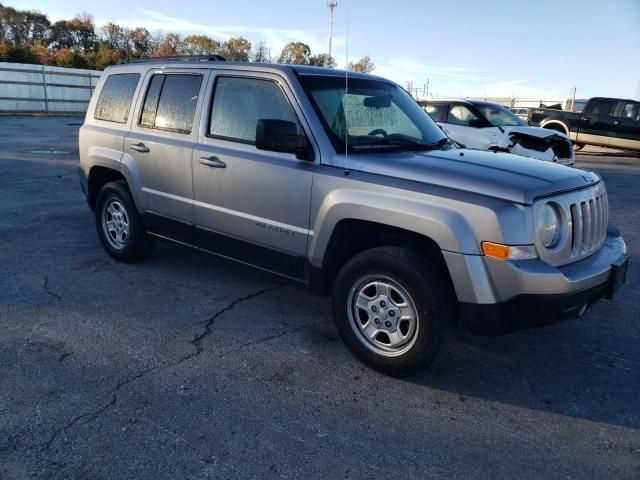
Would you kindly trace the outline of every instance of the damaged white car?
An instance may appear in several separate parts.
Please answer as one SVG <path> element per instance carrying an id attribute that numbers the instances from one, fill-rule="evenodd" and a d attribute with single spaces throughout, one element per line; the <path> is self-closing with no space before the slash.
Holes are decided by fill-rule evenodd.
<path id="1" fill-rule="evenodd" d="M 527 157 L 573 166 L 575 160 L 573 146 L 569 138 L 561 132 L 529 126 L 526 121 L 518 117 L 512 112 L 501 105 L 489 102 L 473 100 L 433 100 L 418 102 L 451 139 L 469 148 L 511 153 Z"/>

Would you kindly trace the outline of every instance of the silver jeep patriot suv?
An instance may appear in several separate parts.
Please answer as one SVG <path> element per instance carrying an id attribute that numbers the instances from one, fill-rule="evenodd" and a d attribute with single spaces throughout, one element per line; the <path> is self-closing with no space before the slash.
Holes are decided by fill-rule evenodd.
<path id="1" fill-rule="evenodd" d="M 164 61 L 120 65 L 108 68 L 100 79 L 80 132 L 80 180 L 104 247 L 113 258 L 130 263 L 151 253 L 155 240 L 167 240 L 252 265 L 308 285 L 313 292 L 332 295 L 334 317 L 339 333 L 352 351 L 369 365 L 391 375 L 408 375 L 426 367 L 437 354 L 448 321 L 458 319 L 474 334 L 498 334 L 579 316 L 602 297 L 610 298 L 625 280 L 627 262 L 626 245 L 618 231 L 608 224 L 608 201 L 604 183 L 595 173 L 503 153 L 480 152 L 458 148 L 403 89 L 389 81 L 369 75 L 313 67 L 208 61 Z"/>

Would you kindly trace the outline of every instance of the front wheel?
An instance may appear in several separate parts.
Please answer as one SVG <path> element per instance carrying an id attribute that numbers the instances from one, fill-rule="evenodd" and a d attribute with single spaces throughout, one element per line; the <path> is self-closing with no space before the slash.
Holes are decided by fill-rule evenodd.
<path id="1" fill-rule="evenodd" d="M 442 343 L 442 337 L 450 316 L 450 296 L 447 289 L 448 283 L 440 267 L 428 259 L 409 249 L 397 247 L 378 247 L 362 252 L 351 259 L 341 268 L 334 283 L 333 298 L 333 310 L 335 322 L 340 335 L 356 356 L 372 367 L 392 376 L 407 376 L 425 369 L 434 359 Z"/>
<path id="2" fill-rule="evenodd" d="M 583 149 L 585 145 L 581 143 L 573 143 L 574 151 L 579 151 Z"/>
<path id="3" fill-rule="evenodd" d="M 95 213 L 96 226 L 101 242 L 108 253 L 117 260 L 125 262 L 133 262 L 146 257 L 153 251 L 154 243 L 146 233 L 125 182 L 121 181 L 116 181 L 105 184 L 100 191 L 97 198 Z"/>

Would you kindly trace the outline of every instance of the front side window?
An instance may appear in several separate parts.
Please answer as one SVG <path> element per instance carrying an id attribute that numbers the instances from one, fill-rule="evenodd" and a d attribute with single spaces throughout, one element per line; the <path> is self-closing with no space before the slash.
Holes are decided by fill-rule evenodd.
<path id="1" fill-rule="evenodd" d="M 359 78 L 331 76 L 301 75 L 300 80 L 312 102 L 337 152 L 341 153 L 347 151 L 355 153 L 397 151 L 408 150 L 423 150 L 436 147 L 447 138 L 440 129 L 418 104 L 403 90 L 395 84 L 380 80 Z"/>
<path id="2" fill-rule="evenodd" d="M 429 114 L 432 119 L 437 122 L 444 122 L 446 116 L 447 104 L 431 104 L 424 107 L 425 111 Z"/>
<path id="3" fill-rule="evenodd" d="M 136 73 L 128 74 L 112 74 L 106 79 L 97 102 L 94 114 L 94 119 L 118 123 L 126 123 L 128 119 L 128 115 L 133 98 L 140 76 Z"/>
<path id="4" fill-rule="evenodd" d="M 191 133 L 198 99 L 202 81 L 202 75 L 184 74 L 160 74 L 152 76 L 145 99 L 140 120 L 140 125 L 146 127 L 173 131 L 181 133 Z"/>
<path id="5" fill-rule="evenodd" d="M 490 124 L 495 127 L 504 126 L 525 126 L 529 125 L 525 121 L 518 117 L 511 111 L 504 107 L 499 105 L 476 105 L 477 110 L 481 113 Z M 525 113 L 521 108 L 518 113 Z"/>
<path id="6" fill-rule="evenodd" d="M 484 123 L 481 119 L 466 106 L 462 105 L 453 105 L 449 112 L 447 123 L 464 126 L 476 126 Z"/>
<path id="7" fill-rule="evenodd" d="M 275 81 L 250 78 L 228 77 L 218 77 L 216 83 L 211 114 L 209 132 L 210 136 L 253 144 L 256 138 L 256 129 L 258 120 L 264 119 L 288 121 L 298 124 L 295 113 L 280 86 Z"/>

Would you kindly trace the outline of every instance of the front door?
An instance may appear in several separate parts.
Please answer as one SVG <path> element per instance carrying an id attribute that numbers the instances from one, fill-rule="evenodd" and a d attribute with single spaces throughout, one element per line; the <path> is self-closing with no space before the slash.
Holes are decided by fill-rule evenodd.
<path id="1" fill-rule="evenodd" d="M 243 72 L 241 77 L 219 72 L 212 81 L 212 100 L 207 102 L 208 111 L 204 115 L 198 147 L 193 151 L 194 207 L 197 243 L 204 249 L 295 278 L 304 277 L 304 263 L 309 233 L 309 218 L 312 182 L 316 163 L 299 159 L 293 154 L 262 151 L 255 148 L 256 125 L 260 118 L 293 121 L 309 136 L 309 129 L 301 125 L 299 108 L 286 83 L 276 75 Z"/>

